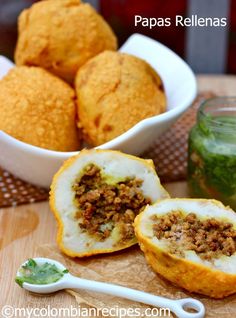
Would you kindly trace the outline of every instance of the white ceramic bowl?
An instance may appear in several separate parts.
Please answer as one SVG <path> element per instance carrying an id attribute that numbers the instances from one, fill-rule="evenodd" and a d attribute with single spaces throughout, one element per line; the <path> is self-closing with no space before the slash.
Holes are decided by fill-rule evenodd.
<path id="1" fill-rule="evenodd" d="M 143 120 L 126 132 L 118 137 L 98 147 L 102 149 L 117 149 L 128 153 L 137 155 L 140 154 L 150 145 L 166 130 L 173 124 L 176 120 L 191 104 L 196 96 L 197 88 L 195 76 L 189 66 L 178 56 L 172 51 L 160 43 L 145 36 L 138 34 L 133 34 L 120 49 L 121 52 L 126 52 L 144 59 L 159 73 L 164 83 L 165 90 L 167 97 L 167 111 L 162 114 Z M 0 166 L 24 180 L 36 185 L 45 187 L 49 187 L 54 174 L 65 160 L 79 152 L 57 152 L 44 149 L 27 144 L 16 139 L 1 131 L 0 132 Z M 0 78 L 4 76 L 13 65 L 10 61 L 3 57 L 0 57 Z"/>

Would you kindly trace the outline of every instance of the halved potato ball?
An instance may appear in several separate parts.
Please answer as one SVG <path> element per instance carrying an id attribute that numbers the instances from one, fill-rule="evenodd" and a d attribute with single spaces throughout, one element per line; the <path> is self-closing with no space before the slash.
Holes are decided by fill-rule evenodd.
<path id="1" fill-rule="evenodd" d="M 122 134 L 143 119 L 160 114 L 166 110 L 166 99 L 161 79 L 148 63 L 141 59 L 134 56 L 118 52 L 106 51 L 89 60 L 78 72 L 76 76 L 75 86 L 77 96 L 79 119 L 79 125 L 83 130 L 85 138 L 89 143 L 96 146 L 104 143 Z"/>
<path id="2" fill-rule="evenodd" d="M 146 208 L 143 212 L 136 217 L 135 222 L 135 232 L 141 248 L 143 251 L 148 262 L 156 272 L 160 274 L 172 282 L 186 289 L 191 292 L 197 292 L 215 298 L 222 298 L 236 292 L 236 215 L 234 211 L 215 200 L 197 199 L 166 199 Z"/>
<path id="3" fill-rule="evenodd" d="M 20 67 L 14 67 L 0 82 L 0 129 L 17 139 L 32 145 L 52 150 L 63 151 L 74 151 L 78 149 L 79 145 L 79 140 L 76 125 L 76 112 L 74 91 L 69 85 L 45 70 L 37 67 L 32 67 L 22 66 Z"/>
<path id="4" fill-rule="evenodd" d="M 19 17 L 18 30 L 19 32 L 17 45 L 15 53 L 15 61 L 17 65 L 27 65 L 40 66 L 60 77 L 70 83 L 73 83 L 74 78 L 77 71 L 87 60 L 105 50 L 117 50 L 117 42 L 116 37 L 110 27 L 100 15 L 88 4 L 84 4 L 79 0 L 45 0 L 36 3 L 30 8 L 23 11 Z"/>
<path id="5" fill-rule="evenodd" d="M 152 161 L 142 159 L 116 151 L 102 150 L 82 150 L 80 154 L 66 161 L 54 178 L 51 186 L 50 201 L 51 208 L 54 213 L 59 225 L 57 240 L 60 248 L 66 254 L 73 257 L 80 257 L 103 253 L 107 253 L 123 249 L 137 243 L 134 233 L 133 223 L 135 216 L 149 204 L 153 203 L 158 199 L 168 197 L 168 194 L 161 185 Z"/>

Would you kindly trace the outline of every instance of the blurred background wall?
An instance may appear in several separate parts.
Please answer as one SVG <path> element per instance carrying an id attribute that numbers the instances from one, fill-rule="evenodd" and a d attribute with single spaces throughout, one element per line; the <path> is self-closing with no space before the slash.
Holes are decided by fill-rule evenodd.
<path id="1" fill-rule="evenodd" d="M 236 74 L 236 0 L 149 0 L 87 0 L 92 4 L 104 17 L 113 28 L 118 37 L 120 46 L 132 33 L 141 33 L 153 38 L 161 42 L 169 47 L 185 59 L 186 59 L 196 73 L 231 73 Z M 23 9 L 30 6 L 35 2 L 41 0 L 0 0 L 0 54 L 13 58 L 14 49 L 17 37 L 17 17 Z M 162 27 L 150 29 L 140 26 L 135 28 L 134 21 L 134 15 L 140 15 L 144 17 L 170 17 L 174 19 L 176 15 L 190 16 L 192 14 L 196 14 L 201 17 L 228 17 L 228 27 L 176 27 L 173 25 L 169 27 Z"/>

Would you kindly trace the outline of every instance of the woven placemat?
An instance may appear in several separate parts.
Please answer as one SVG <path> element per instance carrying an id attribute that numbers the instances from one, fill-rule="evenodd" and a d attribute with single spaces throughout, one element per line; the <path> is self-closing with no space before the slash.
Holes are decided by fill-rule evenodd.
<path id="1" fill-rule="evenodd" d="M 162 182 L 166 182 L 177 181 L 186 179 L 187 155 L 187 140 L 189 131 L 195 122 L 197 108 L 202 101 L 213 96 L 213 93 L 208 92 L 199 95 L 193 104 L 185 114 L 160 138 L 144 153 L 142 157 L 153 159 L 159 176 Z M 48 199 L 48 190 L 43 189 L 32 185 L 21 180 L 0 168 L 0 207 L 16 206 L 17 205 L 42 201 Z"/>
<path id="2" fill-rule="evenodd" d="M 152 159 L 154 162 L 158 175 L 162 182 L 170 182 L 177 181 L 186 180 L 187 166 L 188 135 L 190 130 L 196 122 L 196 117 L 197 111 L 201 103 L 206 99 L 211 98 L 215 96 L 212 92 L 204 92 L 206 93 L 199 94 L 191 107 L 177 120 L 175 124 L 154 143 L 141 157 Z"/>
<path id="3" fill-rule="evenodd" d="M 0 207 L 16 206 L 17 205 L 36 202 L 43 201 L 48 199 L 48 190 L 35 186 L 23 181 L 4 170 L 0 168 Z"/>

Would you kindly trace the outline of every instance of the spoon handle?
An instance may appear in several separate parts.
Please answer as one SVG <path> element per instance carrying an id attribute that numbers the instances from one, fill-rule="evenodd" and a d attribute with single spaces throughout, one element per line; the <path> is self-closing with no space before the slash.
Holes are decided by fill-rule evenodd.
<path id="1" fill-rule="evenodd" d="M 154 295 L 148 293 L 117 285 L 83 279 L 73 276 L 69 274 L 67 277 L 64 288 L 79 289 L 83 289 L 100 293 L 103 293 L 120 297 L 157 307 L 166 308 L 175 313 L 177 317 L 184 318 L 203 318 L 205 315 L 205 309 L 203 304 L 199 301 L 195 299 L 190 298 L 175 300 L 170 299 Z M 186 311 L 186 308 L 190 308 L 195 310 L 195 312 Z"/>

